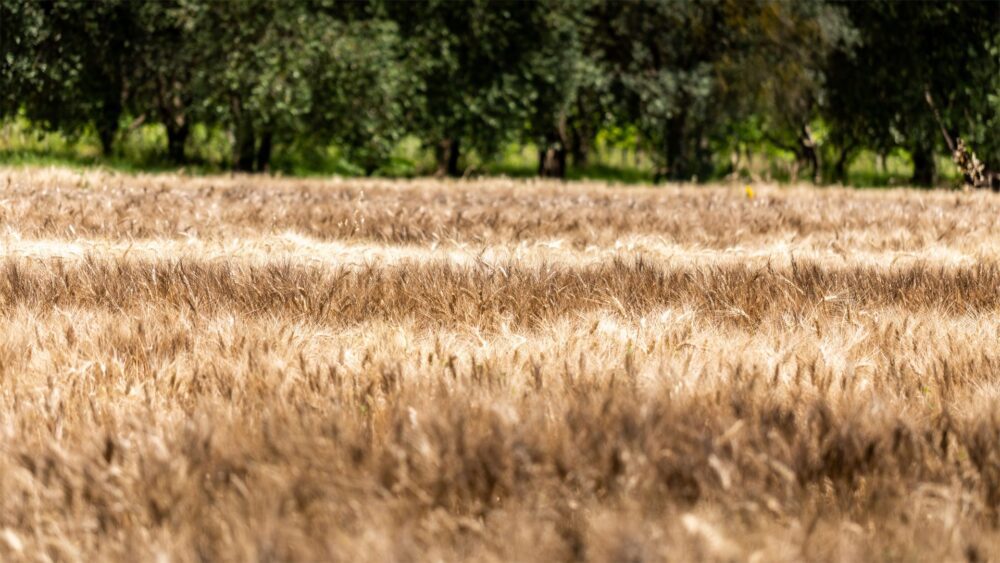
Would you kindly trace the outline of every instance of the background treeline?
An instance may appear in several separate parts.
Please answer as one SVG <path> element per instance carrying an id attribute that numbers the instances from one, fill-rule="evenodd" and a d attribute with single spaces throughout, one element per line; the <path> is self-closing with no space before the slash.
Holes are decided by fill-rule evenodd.
<path id="1" fill-rule="evenodd" d="M 844 181 L 851 162 L 860 154 L 902 154 L 910 161 L 914 184 L 932 184 L 950 142 L 962 137 L 991 170 L 1000 168 L 1000 2 L 874 2 L 713 0 L 644 2 L 599 1 L 336 2 L 331 0 L 157 0 L 0 0 L 0 115 L 8 132 L 58 131 L 65 139 L 91 135 L 106 155 L 123 154 L 137 131 L 156 125 L 161 158 L 173 164 L 200 163 L 246 171 L 288 170 L 289 157 L 322 159 L 334 153 L 361 174 L 392 174 L 395 155 L 408 140 L 433 155 L 433 170 L 440 174 L 461 175 L 474 163 L 488 163 L 513 147 L 531 147 L 539 175 L 562 177 L 571 169 L 586 169 L 598 147 L 630 147 L 657 179 L 685 180 L 754 173 L 754 157 L 784 154 L 793 176 L 818 181 Z"/>

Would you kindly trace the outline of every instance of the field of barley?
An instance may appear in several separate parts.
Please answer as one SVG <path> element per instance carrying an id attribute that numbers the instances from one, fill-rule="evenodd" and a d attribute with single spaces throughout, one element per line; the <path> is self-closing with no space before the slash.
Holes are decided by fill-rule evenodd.
<path id="1" fill-rule="evenodd" d="M 1000 558 L 1000 200 L 990 193 L 755 186 L 752 197 L 740 186 L 633 188 L 491 179 L 470 181 L 306 180 L 251 177 L 138 176 L 60 169 L 0 169 L 0 559 L 34 561 L 453 561 L 854 561 L 981 561 Z"/>

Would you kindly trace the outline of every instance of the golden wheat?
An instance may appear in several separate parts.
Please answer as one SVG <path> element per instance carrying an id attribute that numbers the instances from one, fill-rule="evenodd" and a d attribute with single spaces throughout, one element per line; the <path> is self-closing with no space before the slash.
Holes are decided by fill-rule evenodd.
<path id="1" fill-rule="evenodd" d="M 240 177 L 131 176 L 91 171 L 6 169 L 0 173 L 0 553 L 4 560 L 724 560 L 984 560 L 1000 557 L 1000 311 L 1000 200 L 991 194 L 756 187 L 751 200 L 740 186 L 641 188 L 506 181 L 330 181 Z"/>

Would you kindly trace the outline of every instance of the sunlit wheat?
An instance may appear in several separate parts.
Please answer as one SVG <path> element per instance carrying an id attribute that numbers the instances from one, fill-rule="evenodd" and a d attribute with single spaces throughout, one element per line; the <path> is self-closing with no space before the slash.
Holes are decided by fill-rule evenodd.
<path id="1" fill-rule="evenodd" d="M 61 170 L 2 170 L 0 183 L 0 558 L 7 560 L 692 560 L 986 560 L 1000 556 L 1000 231 L 1000 200 L 990 194 L 755 187 L 741 195 L 738 186 L 637 188 L 497 180 L 461 182 L 315 181 L 238 177 L 129 176 Z"/>

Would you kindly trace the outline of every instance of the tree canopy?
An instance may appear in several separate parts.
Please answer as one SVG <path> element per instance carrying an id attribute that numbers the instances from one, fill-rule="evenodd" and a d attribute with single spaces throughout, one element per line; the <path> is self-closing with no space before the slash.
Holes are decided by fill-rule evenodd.
<path id="1" fill-rule="evenodd" d="M 94 130 L 105 152 L 113 152 L 124 130 L 146 123 L 160 123 L 166 133 L 165 158 L 184 164 L 193 127 L 200 124 L 225 134 L 230 146 L 227 164 L 237 171 L 267 171 L 275 147 L 332 146 L 367 175 L 379 172 L 403 137 L 414 137 L 435 154 L 438 174 L 461 175 L 469 153 L 488 159 L 510 142 L 529 143 L 538 148 L 538 174 L 562 177 L 570 164 L 582 167 L 602 130 L 630 130 L 662 178 L 686 181 L 734 171 L 745 147 L 766 145 L 790 154 L 802 175 L 815 181 L 843 180 L 850 161 L 862 148 L 882 154 L 901 148 L 913 159 L 913 182 L 930 185 L 936 179 L 935 156 L 948 153 L 960 137 L 992 171 L 1000 167 L 1000 3 L 948 2 L 730 0 L 622 2 L 606 0 L 517 2 L 501 0 L 390 2 L 246 0 L 225 3 L 205 0 L 0 0 L 0 117 L 21 116 L 39 128 L 73 135 Z"/>

